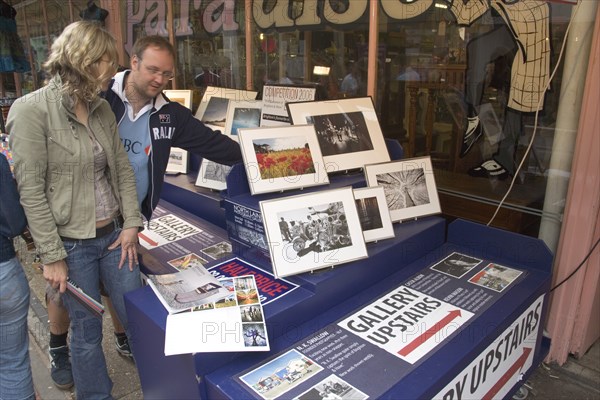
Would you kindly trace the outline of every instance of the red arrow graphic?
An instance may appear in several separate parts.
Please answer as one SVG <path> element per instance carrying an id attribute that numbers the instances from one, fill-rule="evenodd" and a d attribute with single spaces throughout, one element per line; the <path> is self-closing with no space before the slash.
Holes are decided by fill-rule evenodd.
<path id="1" fill-rule="evenodd" d="M 405 357 L 441 330 L 456 318 L 461 316 L 460 310 L 452 310 L 443 318 L 406 346 L 397 353 Z"/>
<path id="2" fill-rule="evenodd" d="M 522 355 L 518 358 L 515 362 L 503 375 L 494 385 L 482 398 L 484 400 L 489 400 L 493 399 L 496 394 L 502 389 L 511 377 L 517 372 L 522 369 L 529 355 L 533 348 L 524 347 Z"/>
<path id="3" fill-rule="evenodd" d="M 138 237 L 143 240 L 150 244 L 150 245 L 154 247 L 158 246 L 158 242 L 155 241 L 151 239 L 147 236 L 142 233 L 138 233 Z"/>

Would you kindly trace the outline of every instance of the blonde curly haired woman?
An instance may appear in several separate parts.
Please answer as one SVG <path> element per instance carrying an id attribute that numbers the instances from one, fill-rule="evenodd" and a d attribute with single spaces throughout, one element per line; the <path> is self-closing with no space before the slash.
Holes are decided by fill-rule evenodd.
<path id="1" fill-rule="evenodd" d="M 44 67 L 51 79 L 44 87 L 17 100 L 9 112 L 7 125 L 15 166 L 15 176 L 31 234 L 44 267 L 44 277 L 53 288 L 63 293 L 69 278 L 95 299 L 100 301 L 100 283 L 106 289 L 124 326 L 128 330 L 123 294 L 141 286 L 136 247 L 138 230 L 142 225 L 137 198 L 134 174 L 120 140 L 114 115 L 106 102 L 99 97 L 116 71 L 117 50 L 115 39 L 96 22 L 80 21 L 69 25 L 53 43 L 49 57 Z M 71 354 L 77 399 L 110 399 L 112 386 L 102 349 L 102 320 L 70 296 L 61 296 L 71 319 Z"/>

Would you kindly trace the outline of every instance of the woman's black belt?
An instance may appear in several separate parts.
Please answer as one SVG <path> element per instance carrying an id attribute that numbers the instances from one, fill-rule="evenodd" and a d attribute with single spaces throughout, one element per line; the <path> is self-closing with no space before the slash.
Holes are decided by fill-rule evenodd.
<path id="1" fill-rule="evenodd" d="M 112 232 L 123 227 L 124 220 L 122 216 L 123 215 L 119 215 L 113 219 L 110 223 L 102 227 L 96 229 L 96 234 L 94 238 L 90 239 L 81 239 L 66 237 L 64 236 L 60 236 L 63 241 L 69 241 L 90 240 L 100 238 L 112 233 Z"/>

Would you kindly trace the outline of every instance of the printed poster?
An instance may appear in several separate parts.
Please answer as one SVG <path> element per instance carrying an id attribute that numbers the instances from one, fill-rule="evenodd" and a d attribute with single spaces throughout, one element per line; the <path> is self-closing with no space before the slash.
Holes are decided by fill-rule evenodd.
<path id="1" fill-rule="evenodd" d="M 240 374 L 236 377 L 254 398 L 270 399 L 359 398 L 379 398 L 459 333 L 471 325 L 474 321 L 527 275 L 525 271 L 504 266 L 492 278 L 502 277 L 502 284 L 498 287 L 496 279 L 483 279 L 492 263 L 469 255 L 455 252 L 444 257 L 372 302 L 303 339 L 274 357 Z M 522 335 L 513 340 L 517 348 L 521 343 L 521 337 L 532 335 L 541 327 L 535 309 L 520 324 Z"/>
<path id="2" fill-rule="evenodd" d="M 208 268 L 208 271 L 216 278 L 220 280 L 227 278 L 243 275 L 254 275 L 259 296 L 262 305 L 266 305 L 290 293 L 299 287 L 297 285 L 285 279 L 276 279 L 273 274 L 238 258 L 233 258 Z"/>
<path id="3" fill-rule="evenodd" d="M 159 203 L 148 226 L 138 235 L 142 249 L 140 253 L 142 266 L 151 274 L 175 273 L 199 265 L 205 265 L 220 259 L 232 257 L 232 246 L 227 237 L 227 233 L 222 229 L 200 219 L 188 219 L 175 211 Z"/>
<path id="4" fill-rule="evenodd" d="M 175 314 L 167 315 L 165 339 L 165 355 L 170 355 L 201 352 L 227 352 L 266 351 L 270 350 L 266 324 L 262 305 L 259 298 L 254 275 L 223 279 L 219 282 L 229 293 L 226 297 L 218 301 L 200 306 L 192 312 Z"/>
<path id="5" fill-rule="evenodd" d="M 316 87 L 289 86 L 265 84 L 263 88 L 263 104 L 261 116 L 260 126 L 290 125 L 291 121 L 287 111 L 286 104 L 292 102 L 315 101 Z"/>

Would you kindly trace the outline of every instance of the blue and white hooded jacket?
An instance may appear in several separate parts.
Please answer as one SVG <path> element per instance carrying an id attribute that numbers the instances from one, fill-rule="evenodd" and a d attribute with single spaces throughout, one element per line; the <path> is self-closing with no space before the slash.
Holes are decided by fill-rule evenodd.
<path id="1" fill-rule="evenodd" d="M 142 214 L 149 220 L 159 201 L 171 147 L 178 147 L 220 164 L 229 165 L 242 162 L 242 157 L 239 144 L 227 136 L 211 129 L 193 116 L 191 110 L 176 102 L 170 102 L 168 98 L 162 93 L 153 100 L 153 106 L 150 112 L 149 125 L 152 147 L 151 155 L 148 165 L 148 172 L 150 176 L 150 185 L 147 196 L 141 203 Z M 124 88 L 125 77 L 131 71 L 127 70 L 117 74 L 111 82 L 110 88 L 104 95 L 116 117 L 117 123 L 120 124 L 126 112 Z"/>

